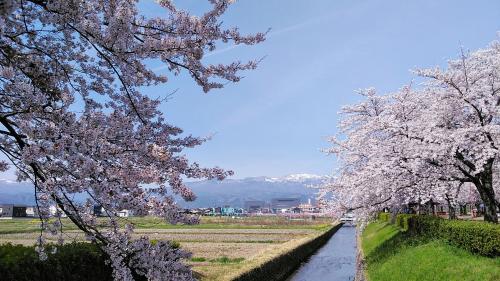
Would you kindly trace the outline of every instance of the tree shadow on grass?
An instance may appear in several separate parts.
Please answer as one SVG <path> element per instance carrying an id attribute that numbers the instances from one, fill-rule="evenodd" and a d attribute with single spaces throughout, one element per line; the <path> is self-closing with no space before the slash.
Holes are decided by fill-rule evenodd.
<path id="1" fill-rule="evenodd" d="M 430 242 L 431 239 L 422 237 L 414 236 L 406 232 L 398 232 L 390 238 L 385 241 L 370 252 L 365 258 L 367 263 L 382 263 L 391 257 L 395 255 L 403 249 L 420 245 Z"/>

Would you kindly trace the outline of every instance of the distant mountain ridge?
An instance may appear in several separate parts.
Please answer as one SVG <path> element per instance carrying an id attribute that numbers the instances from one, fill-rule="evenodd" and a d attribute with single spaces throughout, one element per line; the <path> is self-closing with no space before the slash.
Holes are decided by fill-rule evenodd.
<path id="1" fill-rule="evenodd" d="M 228 205 L 234 207 L 244 207 L 244 202 L 250 200 L 269 201 L 273 198 L 280 198 L 284 197 L 293 198 L 299 198 L 301 202 L 306 202 L 310 199 L 314 201 L 318 190 L 313 187 L 319 185 L 323 182 L 330 179 L 330 177 L 305 173 L 288 175 L 283 177 L 252 177 L 241 179 L 227 179 L 222 181 L 210 180 L 191 182 L 185 183 L 193 190 L 197 197 L 196 201 L 190 202 L 185 202 L 181 200 L 178 202 L 181 206 L 189 208 L 204 207 L 212 207 Z M 33 186 L 29 183 L 0 180 L 0 204 L 25 204 L 30 205 L 34 204 Z"/>
<path id="2" fill-rule="evenodd" d="M 275 182 L 299 182 L 303 183 L 306 182 L 314 182 L 312 183 L 318 182 L 322 182 L 322 181 L 330 179 L 330 177 L 328 176 L 324 176 L 312 174 L 300 173 L 302 174 L 291 174 L 284 177 L 278 178 L 274 177 L 265 179 L 266 181 Z"/>
<path id="3" fill-rule="evenodd" d="M 35 203 L 34 192 L 34 186 L 27 182 L 19 182 L 1 179 L 0 180 L 0 204 L 19 204 L 32 205 Z"/>
<path id="4" fill-rule="evenodd" d="M 310 174 L 293 174 L 283 177 L 252 177 L 241 179 L 227 179 L 223 181 L 204 181 L 187 183 L 193 190 L 197 196 L 197 200 L 190 202 L 180 202 L 181 205 L 188 207 L 212 207 L 228 205 L 234 207 L 244 207 L 245 201 L 255 200 L 264 201 L 271 201 L 272 198 L 280 198 L 284 197 L 295 198 L 299 198 L 301 202 L 314 201 L 317 196 L 318 189 L 313 187 L 320 185 L 323 182 L 330 179 L 330 177 Z"/>

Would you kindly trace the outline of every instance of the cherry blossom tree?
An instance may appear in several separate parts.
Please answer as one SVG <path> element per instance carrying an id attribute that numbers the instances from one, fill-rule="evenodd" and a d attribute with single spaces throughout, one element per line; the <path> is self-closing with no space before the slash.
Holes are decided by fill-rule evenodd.
<path id="1" fill-rule="evenodd" d="M 166 14 L 163 18 L 141 16 L 136 0 L 7 0 L 0 3 L 0 151 L 6 156 L 0 164 L 2 172 L 14 165 L 19 181 L 33 181 L 38 210 L 41 220 L 41 233 L 37 248 L 43 258 L 43 248 L 46 235 L 59 235 L 62 244 L 62 220 L 49 220 L 49 207 L 54 204 L 59 207 L 56 217 L 66 216 L 109 255 L 115 280 L 132 280 L 134 276 L 144 276 L 151 280 L 193 280 L 190 268 L 181 262 L 189 254 L 165 242 L 151 243 L 147 237 L 132 239 L 133 228 L 132 224 L 121 224 L 116 217 L 119 210 L 128 209 L 138 215 L 151 214 L 162 217 L 170 223 L 196 223 L 196 219 L 182 215 L 175 203 L 175 195 L 187 200 L 195 200 L 195 195 L 183 182 L 184 178 L 222 179 L 231 173 L 220 168 L 203 168 L 191 162 L 182 154 L 183 149 L 202 144 L 206 139 L 183 135 L 182 129 L 168 123 L 159 108 L 162 99 L 153 99 L 138 89 L 167 82 L 167 76 L 156 73 L 146 64 L 146 60 L 155 60 L 166 65 L 171 75 L 176 75 L 183 71 L 189 74 L 205 92 L 240 80 L 239 71 L 256 68 L 257 61 L 212 65 L 203 62 L 203 56 L 224 44 L 253 45 L 264 40 L 264 33 L 242 36 L 237 28 L 223 28 L 220 19 L 232 1 L 222 0 L 209 0 L 213 8 L 201 16 L 196 16 L 178 8 L 169 0 L 158 1 L 159 8 Z M 108 219 L 105 228 L 100 228 L 93 212 L 94 205 L 102 206 Z M 83 204 L 73 200 L 75 194 L 85 194 L 87 198 Z"/>
<path id="2" fill-rule="evenodd" d="M 333 146 L 328 152 L 336 154 L 342 163 L 337 180 L 325 186 L 326 190 L 334 191 L 336 198 L 332 203 L 345 209 L 359 209 L 368 214 L 386 207 L 398 208 L 402 203 L 438 201 L 444 202 L 458 196 L 459 187 L 464 183 L 470 183 L 474 185 L 485 207 L 485 221 L 498 222 L 497 209 L 500 205 L 498 198 L 498 185 L 494 184 L 494 177 L 499 157 L 498 148 L 500 123 L 500 43 L 494 41 L 488 48 L 468 54 L 463 53 L 459 59 L 450 61 L 446 69 L 419 69 L 415 73 L 426 81 L 418 88 L 407 86 L 396 93 L 380 96 L 376 95 L 373 89 L 361 92 L 366 97 L 362 102 L 344 108 L 342 112 L 344 119 L 340 122 L 340 135 L 331 139 Z"/>

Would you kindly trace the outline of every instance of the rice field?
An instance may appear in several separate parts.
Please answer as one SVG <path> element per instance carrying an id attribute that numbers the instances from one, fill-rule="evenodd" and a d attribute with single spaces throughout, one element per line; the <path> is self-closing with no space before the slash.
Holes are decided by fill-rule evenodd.
<path id="1" fill-rule="evenodd" d="M 193 266 L 196 275 L 202 280 L 229 280 L 243 270 L 256 266 L 272 257 L 297 246 L 321 234 L 331 226 L 331 219 L 326 218 L 308 219 L 292 219 L 284 217 L 248 217 L 242 218 L 220 217 L 203 217 L 199 225 L 170 225 L 156 218 L 144 217 L 146 218 L 131 218 L 127 220 L 136 226 L 135 236 L 148 236 L 152 239 L 161 240 L 170 240 L 178 242 L 181 247 L 192 253 L 192 258 L 186 262 Z M 38 234 L 38 221 L 28 219 L 16 219 L 14 220 L 0 220 L 0 243 L 10 242 L 16 244 L 33 245 Z M 64 233 L 67 241 L 80 240 L 84 239 L 83 233 L 77 230 L 69 222 L 65 221 Z M 57 238 L 53 238 L 54 243 Z"/>

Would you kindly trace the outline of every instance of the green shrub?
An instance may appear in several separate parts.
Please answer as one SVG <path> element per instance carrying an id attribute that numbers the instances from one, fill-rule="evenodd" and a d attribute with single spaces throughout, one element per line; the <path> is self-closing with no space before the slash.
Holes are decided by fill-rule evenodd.
<path id="1" fill-rule="evenodd" d="M 419 217 L 414 220 L 426 221 L 426 225 L 434 230 L 434 234 L 449 242 L 451 244 L 467 250 L 471 252 L 486 256 L 500 256 L 500 225 L 486 222 L 468 221 L 448 220 L 439 218 L 427 217 Z"/>
<path id="2" fill-rule="evenodd" d="M 34 247 L 29 247 L 9 244 L 0 245 L 0 279 L 4 281 L 14 280 L 18 281 L 41 280 L 112 280 L 112 271 L 111 267 L 105 264 L 106 256 L 101 252 L 97 246 L 89 243 L 72 243 L 57 247 L 57 251 L 53 252 L 55 246 L 49 246 L 47 250 L 48 259 L 42 262 L 35 251 Z"/>
<path id="3" fill-rule="evenodd" d="M 245 260 L 242 257 L 238 258 L 230 258 L 226 256 L 225 256 L 214 259 L 210 260 L 210 262 L 215 263 L 221 263 L 225 264 L 234 263 L 239 263 Z"/>
<path id="4" fill-rule="evenodd" d="M 452 244 L 478 254 L 489 256 L 500 256 L 500 226 L 491 223 L 481 222 L 449 221 L 441 225 L 442 237 L 449 241 Z"/>
<path id="5" fill-rule="evenodd" d="M 398 214 L 396 217 L 396 225 L 400 228 L 405 232 L 409 230 L 409 218 L 413 217 L 415 215 L 407 214 Z"/>
<path id="6" fill-rule="evenodd" d="M 381 221 L 385 222 L 389 222 L 390 220 L 390 213 L 382 212 L 378 214 L 378 219 Z"/>
<path id="7" fill-rule="evenodd" d="M 414 216 L 409 219 L 410 230 L 413 234 L 422 235 L 431 238 L 440 238 L 446 241 L 450 244 L 467 250 L 471 252 L 486 256 L 500 256 L 500 225 L 484 222 L 470 221 L 450 220 L 429 216 Z"/>
<path id="8" fill-rule="evenodd" d="M 180 247 L 180 243 L 177 241 L 169 241 L 170 246 L 175 249 L 181 248 Z"/>
<path id="9" fill-rule="evenodd" d="M 202 257 L 195 257 L 191 258 L 191 261 L 194 262 L 205 262 L 206 260 L 206 258 Z"/>
<path id="10" fill-rule="evenodd" d="M 436 238 L 444 240 L 450 244 L 480 255 L 494 257 L 500 256 L 500 225 L 486 222 L 455 220 L 450 220 L 432 216 L 424 215 L 416 215 L 401 214 L 397 215 L 395 224 L 409 235 L 415 237 L 417 236 L 428 239 L 434 239 Z M 389 222 L 388 213 L 379 213 L 379 220 Z"/>

